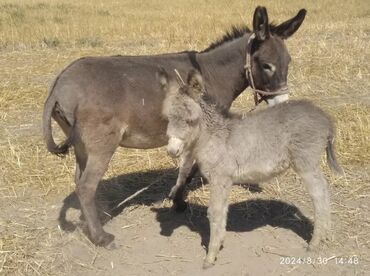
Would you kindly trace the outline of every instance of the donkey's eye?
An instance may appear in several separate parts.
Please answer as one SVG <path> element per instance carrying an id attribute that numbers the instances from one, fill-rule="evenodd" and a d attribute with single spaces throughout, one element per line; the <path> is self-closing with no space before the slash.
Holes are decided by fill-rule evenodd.
<path id="1" fill-rule="evenodd" d="M 269 75 L 272 76 L 274 73 L 276 69 L 276 67 L 271 63 L 263 63 L 262 66 L 263 70 Z"/>
<path id="2" fill-rule="evenodd" d="M 267 71 L 275 71 L 273 70 L 275 66 L 273 64 L 269 63 L 264 63 L 262 66 L 263 69 Z"/>

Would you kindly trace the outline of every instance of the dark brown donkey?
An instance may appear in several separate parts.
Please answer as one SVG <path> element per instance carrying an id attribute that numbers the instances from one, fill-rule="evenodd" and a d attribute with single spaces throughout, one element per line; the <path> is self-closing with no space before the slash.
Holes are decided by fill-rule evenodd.
<path id="1" fill-rule="evenodd" d="M 55 154 L 65 154 L 70 146 L 73 146 L 76 158 L 76 191 L 89 231 L 89 237 L 93 243 L 106 247 L 112 243 L 114 236 L 105 232 L 99 220 L 95 203 L 95 194 L 97 186 L 104 174 L 114 152 L 118 146 L 145 149 L 159 147 L 167 144 L 166 130 L 167 122 L 161 115 L 162 105 L 165 95 L 157 75 L 159 66 L 170 72 L 169 79 L 175 78 L 174 68 L 184 77 L 192 69 L 198 69 L 202 73 L 207 91 L 220 105 L 229 108 L 234 100 L 249 84 L 251 80 L 246 75 L 245 65 L 248 51 L 250 57 L 254 88 L 265 91 L 279 91 L 287 86 L 287 74 L 290 57 L 283 41 L 294 33 L 300 26 L 305 16 L 306 11 L 302 10 L 293 18 L 277 26 L 269 25 L 266 9 L 258 6 L 254 13 L 252 33 L 246 28 L 235 28 L 221 39 L 202 52 L 188 51 L 178 53 L 149 56 L 133 56 L 87 57 L 76 60 L 68 66 L 58 75 L 51 88 L 44 107 L 43 120 L 44 137 L 49 151 Z M 53 117 L 68 137 L 61 145 L 56 145 L 52 136 L 51 119 Z M 193 160 L 184 155 L 177 182 L 185 181 L 192 167 Z M 176 192 L 181 196 L 174 196 L 182 200 L 181 192 Z"/>

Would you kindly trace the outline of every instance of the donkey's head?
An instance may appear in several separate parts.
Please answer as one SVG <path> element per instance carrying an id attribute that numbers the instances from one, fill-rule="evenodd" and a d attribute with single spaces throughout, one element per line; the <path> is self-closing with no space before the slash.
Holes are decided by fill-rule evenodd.
<path id="1" fill-rule="evenodd" d="M 185 84 L 179 82 L 179 85 L 169 84 L 168 77 L 163 69 L 160 73 L 160 79 L 163 86 L 167 91 L 162 113 L 168 121 L 167 132 L 168 139 L 167 151 L 171 157 L 178 157 L 186 150 L 192 147 L 199 134 L 200 127 L 199 122 L 202 112 L 199 102 L 200 99 L 205 90 L 201 75 L 196 70 L 189 72 L 187 83 Z"/>
<path id="2" fill-rule="evenodd" d="M 298 30 L 304 19 L 306 14 L 306 10 L 300 10 L 296 16 L 285 22 L 279 25 L 273 25 L 269 24 L 267 11 L 265 7 L 257 7 L 254 14 L 253 21 L 253 33 L 247 45 L 247 57 L 246 59 L 247 77 L 252 88 L 260 90 L 260 96 L 271 105 L 288 99 L 288 88 L 287 84 L 288 66 L 291 59 L 286 47 L 284 41 Z"/>

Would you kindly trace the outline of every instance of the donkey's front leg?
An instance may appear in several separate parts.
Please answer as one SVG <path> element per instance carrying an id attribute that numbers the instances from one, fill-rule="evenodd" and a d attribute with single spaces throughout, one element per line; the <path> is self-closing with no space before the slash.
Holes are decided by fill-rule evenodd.
<path id="1" fill-rule="evenodd" d="M 194 160 L 190 152 L 186 151 L 181 155 L 180 159 L 179 172 L 176 184 L 171 190 L 169 196 L 169 198 L 173 200 L 174 207 L 177 212 L 183 212 L 186 208 L 186 204 L 184 200 L 184 195 L 185 189 L 187 182 L 190 182 L 189 178 L 192 174 L 194 170 L 192 170 L 193 166 Z"/>
<path id="2" fill-rule="evenodd" d="M 208 268 L 214 265 L 217 255 L 223 243 L 224 238 L 226 233 L 226 227 L 228 207 L 228 197 L 231 189 L 232 183 L 231 179 L 219 178 L 217 179 L 212 179 L 210 186 L 211 190 L 210 199 L 208 210 L 208 216 L 210 224 L 210 241 L 208 249 L 208 252 L 203 265 L 203 268 Z"/>

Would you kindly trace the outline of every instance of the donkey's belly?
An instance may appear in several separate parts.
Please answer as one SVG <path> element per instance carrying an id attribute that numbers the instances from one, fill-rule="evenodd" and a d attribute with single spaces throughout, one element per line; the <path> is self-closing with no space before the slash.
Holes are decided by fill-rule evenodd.
<path id="1" fill-rule="evenodd" d="M 144 116 L 135 116 L 134 119 L 136 120 L 132 120 L 133 117 L 131 117 L 127 125 L 123 120 L 121 123 L 127 126 L 123 132 L 121 141 L 120 146 L 124 147 L 142 149 L 157 148 L 166 145 L 168 142 L 168 138 L 166 134 L 167 122 L 163 120 L 155 113 L 150 115 Z"/>
<path id="2" fill-rule="evenodd" d="M 155 148 L 163 146 L 167 144 L 168 140 L 168 139 L 165 133 L 159 133 L 151 135 L 146 133 L 135 132 L 127 135 L 124 134 L 122 139 L 120 143 L 120 146 L 129 148 L 146 149 Z"/>

